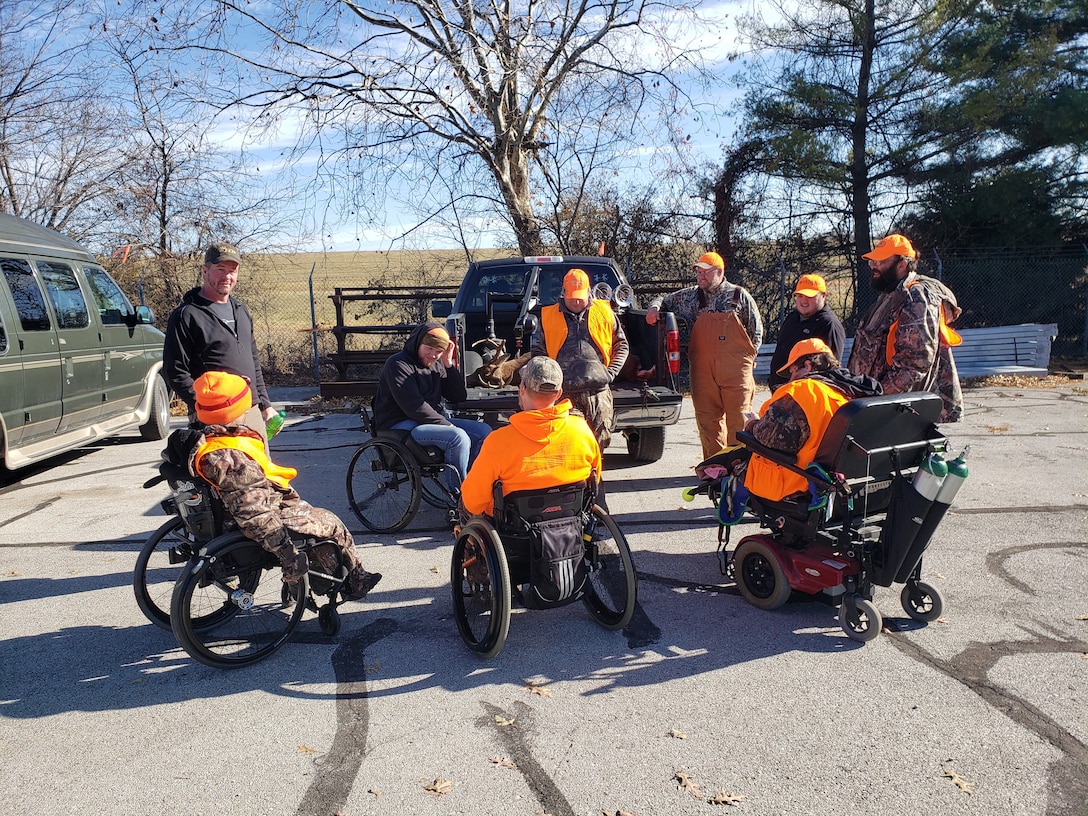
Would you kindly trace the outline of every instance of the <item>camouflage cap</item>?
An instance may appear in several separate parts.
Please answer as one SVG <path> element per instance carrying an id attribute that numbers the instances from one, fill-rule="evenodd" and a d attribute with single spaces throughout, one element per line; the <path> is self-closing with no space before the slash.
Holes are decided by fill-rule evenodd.
<path id="1" fill-rule="evenodd" d="M 563 382 L 563 373 L 558 363 L 550 357 L 540 356 L 531 359 L 521 370 L 521 383 L 530 391 L 543 394 L 548 393 L 557 393 L 561 391 Z"/>
<path id="2" fill-rule="evenodd" d="M 237 264 L 241 263 L 240 254 L 236 247 L 226 242 L 218 242 L 210 245 L 207 249 L 204 256 L 204 265 L 212 265 L 223 262 L 233 262 Z"/>

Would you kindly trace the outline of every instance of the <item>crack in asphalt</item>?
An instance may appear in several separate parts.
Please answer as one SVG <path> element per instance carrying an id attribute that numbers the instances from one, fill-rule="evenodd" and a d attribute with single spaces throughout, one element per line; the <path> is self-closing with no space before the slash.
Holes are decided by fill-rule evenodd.
<path id="1" fill-rule="evenodd" d="M 477 721 L 477 727 L 493 727 L 504 749 L 510 754 L 513 763 L 540 804 L 543 812 L 553 816 L 574 816 L 574 810 L 552 778 L 540 765 L 533 756 L 527 737 L 533 721 L 533 709 L 525 703 L 515 701 L 513 713 L 485 701 L 481 702 L 488 715 Z M 513 721 L 508 725 L 500 725 L 498 717 L 505 721 Z"/>
<path id="2" fill-rule="evenodd" d="M 354 786 L 365 755 L 369 729 L 369 710 L 366 683 L 365 654 L 367 647 L 396 632 L 398 628 L 396 621 L 390 618 L 379 618 L 340 643 L 331 658 L 337 681 L 336 698 L 336 730 L 330 749 L 317 764 L 317 772 L 298 807 L 297 816 L 312 816 L 316 814 L 341 813 Z"/>

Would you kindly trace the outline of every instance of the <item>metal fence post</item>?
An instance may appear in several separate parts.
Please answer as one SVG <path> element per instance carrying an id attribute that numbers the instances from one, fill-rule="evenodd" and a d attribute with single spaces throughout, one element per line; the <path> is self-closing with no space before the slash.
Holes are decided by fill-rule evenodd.
<path id="1" fill-rule="evenodd" d="M 311 329 L 313 361 L 315 381 L 319 383 L 321 381 L 318 349 L 317 328 L 313 284 L 313 278 L 316 267 L 315 261 L 309 274 L 308 283 L 311 317 Z"/>
<path id="2" fill-rule="evenodd" d="M 1084 328 L 1082 332 L 1082 336 L 1080 353 L 1082 357 L 1088 357 L 1088 291 L 1086 291 L 1085 300 L 1085 319 Z M 1082 248 L 1088 257 L 1088 245 L 1082 244 Z"/>

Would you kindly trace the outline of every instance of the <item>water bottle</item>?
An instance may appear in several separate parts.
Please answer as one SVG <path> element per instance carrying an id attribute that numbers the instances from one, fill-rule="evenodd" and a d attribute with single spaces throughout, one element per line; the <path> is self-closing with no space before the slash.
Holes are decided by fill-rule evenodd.
<path id="1" fill-rule="evenodd" d="M 912 484 L 915 490 L 931 502 L 935 500 L 946 477 L 948 472 L 947 464 L 939 452 L 931 452 L 920 464 L 915 474 Z"/>
<path id="2" fill-rule="evenodd" d="M 936 501 L 950 506 L 968 474 L 966 459 L 970 451 L 969 444 L 958 457 L 947 462 L 947 475 L 936 497 Z"/>
<path id="3" fill-rule="evenodd" d="M 267 421 L 266 428 L 267 438 L 271 440 L 282 428 L 286 418 L 286 412 L 281 410 Z"/>

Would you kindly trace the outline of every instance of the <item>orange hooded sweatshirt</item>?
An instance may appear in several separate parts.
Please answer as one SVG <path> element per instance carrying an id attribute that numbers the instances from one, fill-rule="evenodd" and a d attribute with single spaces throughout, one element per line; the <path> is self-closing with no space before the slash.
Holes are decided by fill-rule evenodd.
<path id="1" fill-rule="evenodd" d="M 469 513 L 494 515 L 493 482 L 502 481 L 503 495 L 517 491 L 569 484 L 586 479 L 595 468 L 600 479 L 602 457 L 595 438 L 584 418 L 570 415 L 571 405 L 570 400 L 563 400 L 549 408 L 518 412 L 511 417 L 509 426 L 497 429 L 486 437 L 480 452 L 462 486 L 462 503 Z"/>

